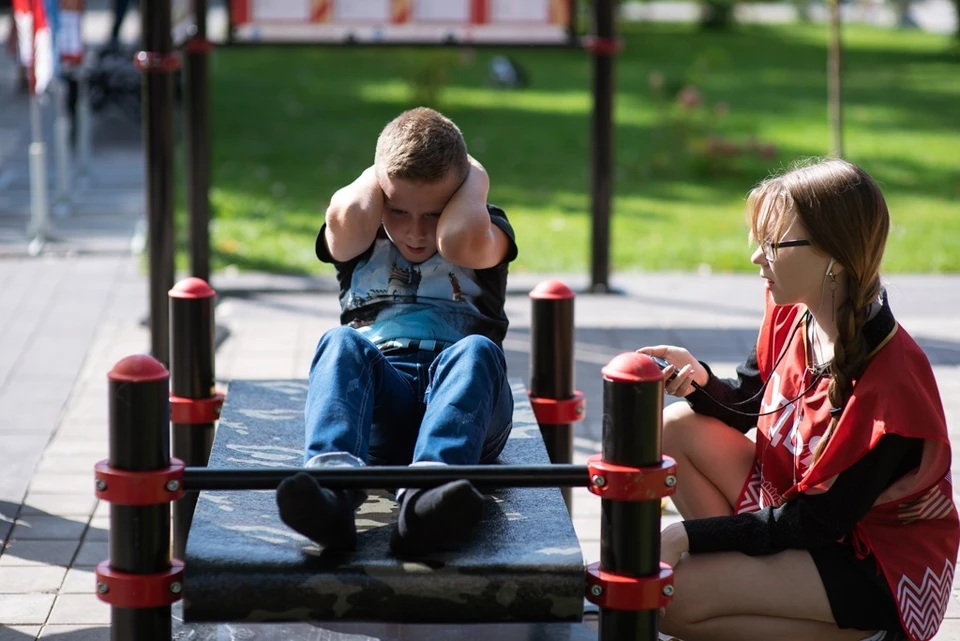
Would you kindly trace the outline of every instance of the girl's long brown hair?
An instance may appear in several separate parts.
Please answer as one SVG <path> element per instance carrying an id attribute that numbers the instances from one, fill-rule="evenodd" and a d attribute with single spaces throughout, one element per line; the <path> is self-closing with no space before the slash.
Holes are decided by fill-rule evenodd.
<path id="1" fill-rule="evenodd" d="M 766 180 L 749 193 L 747 204 L 747 215 L 752 238 L 761 241 L 779 239 L 786 211 L 794 211 L 815 246 L 845 268 L 836 278 L 846 280 L 848 296 L 836 310 L 838 335 L 830 368 L 831 380 L 828 393 L 833 408 L 843 408 L 853 391 L 853 384 L 865 368 L 869 354 L 862 330 L 868 319 L 871 304 L 877 299 L 880 291 L 880 266 L 889 228 L 889 213 L 881 191 L 875 182 L 863 169 L 845 160 L 831 159 L 795 168 L 783 175 Z M 814 453 L 814 460 L 818 459 L 835 431 L 839 416 L 833 416 Z"/>

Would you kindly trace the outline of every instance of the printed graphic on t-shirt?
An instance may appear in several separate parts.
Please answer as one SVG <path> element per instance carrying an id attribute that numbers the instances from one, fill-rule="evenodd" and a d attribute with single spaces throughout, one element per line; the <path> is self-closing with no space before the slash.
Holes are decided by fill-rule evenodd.
<path id="1" fill-rule="evenodd" d="M 409 263 L 390 241 L 382 239 L 377 241 L 369 258 L 358 263 L 352 275 L 349 299 L 345 303 L 344 311 L 356 310 L 358 314 L 351 325 L 356 327 L 375 343 L 400 338 L 454 342 L 466 335 L 475 332 L 477 324 L 485 321 L 474 302 L 481 292 L 474 270 L 455 266 L 438 253 L 422 263 Z"/>

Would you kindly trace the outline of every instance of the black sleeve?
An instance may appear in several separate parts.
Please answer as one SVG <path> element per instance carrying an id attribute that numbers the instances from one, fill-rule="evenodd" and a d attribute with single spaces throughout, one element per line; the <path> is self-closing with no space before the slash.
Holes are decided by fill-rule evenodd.
<path id="1" fill-rule="evenodd" d="M 324 222 L 321 227 L 315 240 L 315 252 L 318 259 L 322 262 L 331 264 L 335 262 L 331 255 L 325 239 L 325 233 L 326 223 Z"/>
<path id="2" fill-rule="evenodd" d="M 701 362 L 708 374 L 708 381 L 704 387 L 696 389 L 685 398 L 694 411 L 699 414 L 716 418 L 744 433 L 755 426 L 757 421 L 756 414 L 760 412 L 763 385 L 757 362 L 756 348 L 753 347 L 746 360 L 736 368 L 737 379 L 722 379 L 715 376 L 707 364 Z"/>
<path id="3" fill-rule="evenodd" d="M 684 521 L 691 554 L 731 551 L 738 551 L 751 556 L 768 555 L 788 549 L 811 549 L 835 542 L 850 531 L 867 512 L 883 491 L 904 474 L 919 465 L 923 446 L 923 440 L 886 433 L 866 456 L 837 476 L 830 490 L 820 495 L 802 495 L 776 508 L 766 508 L 757 512 Z"/>
<path id="4" fill-rule="evenodd" d="M 500 228 L 505 234 L 509 241 L 509 248 L 505 257 L 501 264 L 506 264 L 515 260 L 518 254 L 518 249 L 516 243 L 514 230 L 505 213 L 501 208 L 487 203 L 487 209 L 491 219 L 491 223 Z"/>

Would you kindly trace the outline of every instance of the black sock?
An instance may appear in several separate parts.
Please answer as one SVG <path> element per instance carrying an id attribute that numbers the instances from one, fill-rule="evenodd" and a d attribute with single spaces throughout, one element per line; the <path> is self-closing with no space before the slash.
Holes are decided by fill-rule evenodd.
<path id="1" fill-rule="evenodd" d="M 352 551 L 356 545 L 356 529 L 354 515 L 355 507 L 354 492 L 350 490 L 332 490 L 321 486 L 308 474 L 301 472 L 281 482 L 277 490 L 276 499 L 281 520 L 289 527 L 320 545 L 322 548 L 341 551 Z"/>
<path id="2" fill-rule="evenodd" d="M 407 490 L 401 498 L 400 513 L 391 541 L 391 549 L 396 555 L 419 554 L 456 547 L 468 537 L 482 518 L 484 498 L 468 480 L 456 480 L 435 488 Z"/>

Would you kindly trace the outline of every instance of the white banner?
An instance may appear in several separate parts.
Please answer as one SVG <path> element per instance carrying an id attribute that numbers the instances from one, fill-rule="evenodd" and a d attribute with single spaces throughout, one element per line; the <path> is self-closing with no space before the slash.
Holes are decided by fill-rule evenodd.
<path id="1" fill-rule="evenodd" d="M 357 43 L 463 44 L 497 44 L 536 45 L 573 44 L 572 21 L 575 0 L 230 0 L 231 40 L 248 42 Z"/>

